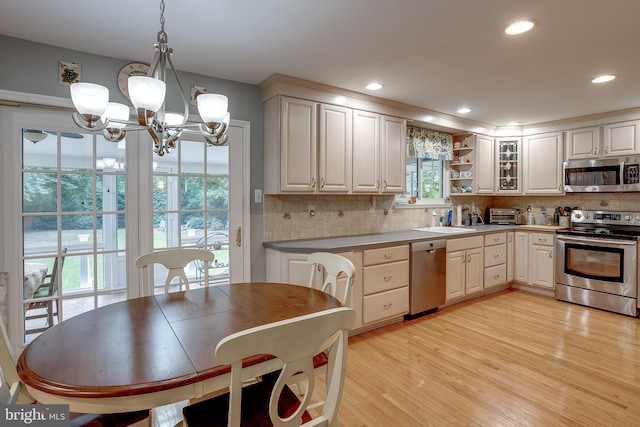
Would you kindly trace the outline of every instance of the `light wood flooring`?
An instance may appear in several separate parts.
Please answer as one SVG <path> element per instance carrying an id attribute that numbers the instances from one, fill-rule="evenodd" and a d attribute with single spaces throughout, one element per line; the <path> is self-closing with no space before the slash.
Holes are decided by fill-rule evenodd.
<path id="1" fill-rule="evenodd" d="M 347 374 L 339 418 L 342 427 L 475 426 L 625 426 L 640 425 L 640 319 L 557 301 L 552 298 L 517 290 L 507 290 L 449 307 L 424 317 L 400 323 L 352 337 L 349 342 Z M 154 427 L 174 426 L 180 419 L 181 406 L 170 406 L 154 410 Z"/>

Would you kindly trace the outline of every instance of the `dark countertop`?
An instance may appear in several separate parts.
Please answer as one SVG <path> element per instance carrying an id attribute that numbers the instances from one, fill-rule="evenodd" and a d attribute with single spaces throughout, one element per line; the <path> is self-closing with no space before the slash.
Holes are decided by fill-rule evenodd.
<path id="1" fill-rule="evenodd" d="M 488 234 L 504 231 L 516 230 L 520 227 L 516 225 L 480 225 L 471 227 L 453 227 L 464 230 L 456 233 L 409 230 L 365 235 L 296 240 L 264 242 L 263 247 L 284 252 L 309 253 L 317 251 L 336 252 L 351 250 L 357 250 L 401 244 L 406 244 L 419 241 L 465 237 Z M 549 226 L 549 230 L 554 232 L 558 228 Z"/>

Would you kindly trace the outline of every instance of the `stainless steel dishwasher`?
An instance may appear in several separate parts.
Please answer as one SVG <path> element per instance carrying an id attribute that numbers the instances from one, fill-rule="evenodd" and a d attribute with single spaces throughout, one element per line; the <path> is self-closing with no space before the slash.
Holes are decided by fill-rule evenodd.
<path id="1" fill-rule="evenodd" d="M 444 304 L 446 297 L 446 239 L 419 242 L 415 242 L 411 244 L 410 266 L 410 309 L 409 314 L 405 317 L 412 318 L 433 311 L 439 306 Z"/>

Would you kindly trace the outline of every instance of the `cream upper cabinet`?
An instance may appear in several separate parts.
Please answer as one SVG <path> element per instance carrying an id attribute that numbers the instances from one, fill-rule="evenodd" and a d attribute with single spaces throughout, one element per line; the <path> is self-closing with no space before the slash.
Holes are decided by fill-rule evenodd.
<path id="1" fill-rule="evenodd" d="M 381 118 L 379 114 L 363 111 L 355 110 L 353 114 L 353 193 L 379 193 L 381 188 L 380 175 L 380 146 Z"/>
<path id="2" fill-rule="evenodd" d="M 496 194 L 522 194 L 521 169 L 522 164 L 521 161 L 521 138 L 500 138 L 496 139 L 497 170 L 496 169 L 497 181 L 495 191 Z"/>
<path id="3" fill-rule="evenodd" d="M 562 176 L 563 136 L 562 132 L 555 132 L 539 135 L 529 136 L 524 139 L 523 146 L 523 157 L 524 161 L 523 170 L 523 181 L 525 194 L 562 194 Z"/>
<path id="4" fill-rule="evenodd" d="M 567 131 L 567 141 L 565 155 L 565 160 L 586 159 L 635 155 L 640 154 L 640 121 L 635 120 L 596 126 L 574 129 Z"/>
<path id="5" fill-rule="evenodd" d="M 319 109 L 320 119 L 318 149 L 318 181 L 318 192 L 348 193 L 351 189 L 352 165 L 352 117 L 353 113 L 351 109 L 338 106 L 320 104 Z"/>
<path id="6" fill-rule="evenodd" d="M 603 125 L 603 157 L 610 157 L 632 155 L 640 153 L 640 121 L 627 121 L 618 123 Z"/>
<path id="7" fill-rule="evenodd" d="M 347 193 L 351 192 L 352 142 L 353 129 L 352 118 L 352 110 L 344 107 L 322 104 L 312 101 L 281 96 L 277 96 L 265 102 L 265 194 L 292 193 L 317 193 L 321 192 L 340 193 Z"/>
<path id="8" fill-rule="evenodd" d="M 363 111 L 355 110 L 354 114 L 353 137 L 353 193 L 403 193 L 405 189 L 405 172 L 406 156 L 405 145 L 406 127 L 404 119 L 396 118 Z"/>
<path id="9" fill-rule="evenodd" d="M 477 135 L 474 142 L 476 159 L 475 164 L 475 187 L 474 189 L 476 194 L 493 194 L 494 190 L 494 175 L 495 167 L 494 144 L 493 138 Z"/>

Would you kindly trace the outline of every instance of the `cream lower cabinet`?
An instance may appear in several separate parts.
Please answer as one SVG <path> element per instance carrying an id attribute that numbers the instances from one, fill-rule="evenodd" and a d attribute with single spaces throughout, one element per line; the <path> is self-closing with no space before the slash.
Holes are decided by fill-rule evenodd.
<path id="1" fill-rule="evenodd" d="M 409 245 L 400 245 L 389 247 L 363 250 L 362 287 L 362 322 L 364 326 L 400 317 L 409 312 Z"/>
<path id="2" fill-rule="evenodd" d="M 484 276 L 483 249 L 483 236 L 474 236 L 447 240 L 446 271 L 446 299 L 450 300 L 468 295 L 474 293 L 482 291 L 484 287 L 483 280 Z"/>
<path id="3" fill-rule="evenodd" d="M 555 251 L 555 234 L 551 233 L 522 231 L 517 231 L 515 234 L 515 260 L 514 281 L 534 286 L 550 289 L 554 289 Z"/>
<path id="4" fill-rule="evenodd" d="M 514 268 L 515 246 L 515 232 L 511 231 L 506 233 L 507 235 L 506 252 L 507 250 L 506 258 L 507 256 L 506 269 L 506 279 L 508 284 L 514 280 Z"/>
<path id="5" fill-rule="evenodd" d="M 497 233 L 484 236 L 484 289 L 495 286 L 504 285 L 507 281 L 507 233 Z"/>
<path id="6" fill-rule="evenodd" d="M 409 310 L 409 245 L 399 245 L 395 246 L 339 253 L 352 261 L 356 269 L 352 291 L 350 305 L 356 312 L 356 321 L 352 329 L 373 329 L 377 324 L 384 325 L 396 320 L 400 321 Z M 316 276 L 316 281 L 322 280 L 323 272 L 319 271 L 312 272 L 311 265 L 306 262 L 308 253 L 297 253 L 283 252 L 268 248 L 266 252 L 267 270 L 266 281 L 271 282 L 291 283 L 308 286 L 312 273 Z M 342 294 L 346 280 L 338 282 L 338 293 Z"/>
<path id="7" fill-rule="evenodd" d="M 555 234 L 549 233 L 530 233 L 529 238 L 529 285 L 538 286 L 551 289 L 554 289 L 554 274 L 555 264 L 554 260 L 555 248 Z"/>

